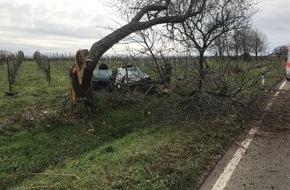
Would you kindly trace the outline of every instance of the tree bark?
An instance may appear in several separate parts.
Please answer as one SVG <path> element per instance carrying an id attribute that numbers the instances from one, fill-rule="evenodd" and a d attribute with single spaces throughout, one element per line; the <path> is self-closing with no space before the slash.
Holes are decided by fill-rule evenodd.
<path id="1" fill-rule="evenodd" d="M 205 69 L 204 53 L 204 51 L 199 51 L 199 89 L 200 91 L 203 87 L 204 80 L 206 72 Z"/>

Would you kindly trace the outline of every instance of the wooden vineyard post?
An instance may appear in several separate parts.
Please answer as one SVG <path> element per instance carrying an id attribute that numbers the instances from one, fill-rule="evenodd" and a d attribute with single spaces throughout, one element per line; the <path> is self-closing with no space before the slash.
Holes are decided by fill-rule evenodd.
<path id="1" fill-rule="evenodd" d="M 7 65 L 8 77 L 9 89 L 9 93 L 12 93 L 12 86 L 11 82 L 10 69 L 9 62 L 7 58 L 6 62 L 7 60 Z"/>
<path id="2" fill-rule="evenodd" d="M 7 96 L 8 95 L 12 96 L 16 93 L 11 91 L 14 89 L 12 88 L 11 75 L 9 62 L 8 58 L 6 61 L 7 65 L 8 79 L 9 88 L 9 92 L 6 92 Z"/>

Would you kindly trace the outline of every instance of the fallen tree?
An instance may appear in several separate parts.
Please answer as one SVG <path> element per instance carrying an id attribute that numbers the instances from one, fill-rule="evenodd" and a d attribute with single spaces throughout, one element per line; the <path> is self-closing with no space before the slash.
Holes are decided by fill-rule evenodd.
<path id="1" fill-rule="evenodd" d="M 116 2 L 130 6 L 135 5 L 135 7 L 129 7 L 135 15 L 128 24 L 125 25 L 114 31 L 100 40 L 94 43 L 89 51 L 83 50 L 78 50 L 76 56 L 76 62 L 73 66 L 70 73 L 71 83 L 71 91 L 73 106 L 83 101 L 85 107 L 94 108 L 94 104 L 91 87 L 91 79 L 93 75 L 93 71 L 95 68 L 102 55 L 114 45 L 124 38 L 137 31 L 144 30 L 158 24 L 165 24 L 173 26 L 176 23 L 182 23 L 187 19 L 202 13 L 207 0 L 178 0 L 174 1 L 168 0 L 152 0 L 148 1 L 134 0 L 129 1 L 119 0 Z"/>

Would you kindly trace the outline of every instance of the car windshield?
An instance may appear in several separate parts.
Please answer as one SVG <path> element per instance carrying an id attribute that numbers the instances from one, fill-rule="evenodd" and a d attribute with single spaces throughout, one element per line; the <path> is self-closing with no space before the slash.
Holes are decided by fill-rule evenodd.
<path id="1" fill-rule="evenodd" d="M 139 68 L 135 67 L 129 67 L 128 69 L 127 67 L 128 78 L 131 79 L 142 79 L 148 77 L 145 73 L 142 72 Z M 118 70 L 117 77 L 118 79 L 122 79 L 125 75 L 126 77 L 126 68 L 119 68 Z"/>
<path id="2" fill-rule="evenodd" d="M 105 70 L 95 69 L 93 73 L 93 77 L 98 78 L 109 79 L 112 75 L 112 70 L 110 69 Z"/>

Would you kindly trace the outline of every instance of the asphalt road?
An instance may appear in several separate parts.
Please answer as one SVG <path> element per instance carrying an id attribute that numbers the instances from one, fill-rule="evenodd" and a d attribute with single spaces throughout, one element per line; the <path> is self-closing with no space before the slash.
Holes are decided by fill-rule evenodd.
<path id="1" fill-rule="evenodd" d="M 243 135 L 236 141 L 219 162 L 199 190 L 282 190 L 290 190 L 290 82 L 286 82 L 276 94 L 273 99 L 269 104 L 267 112 L 262 119 L 252 124 L 252 128 Z"/>

